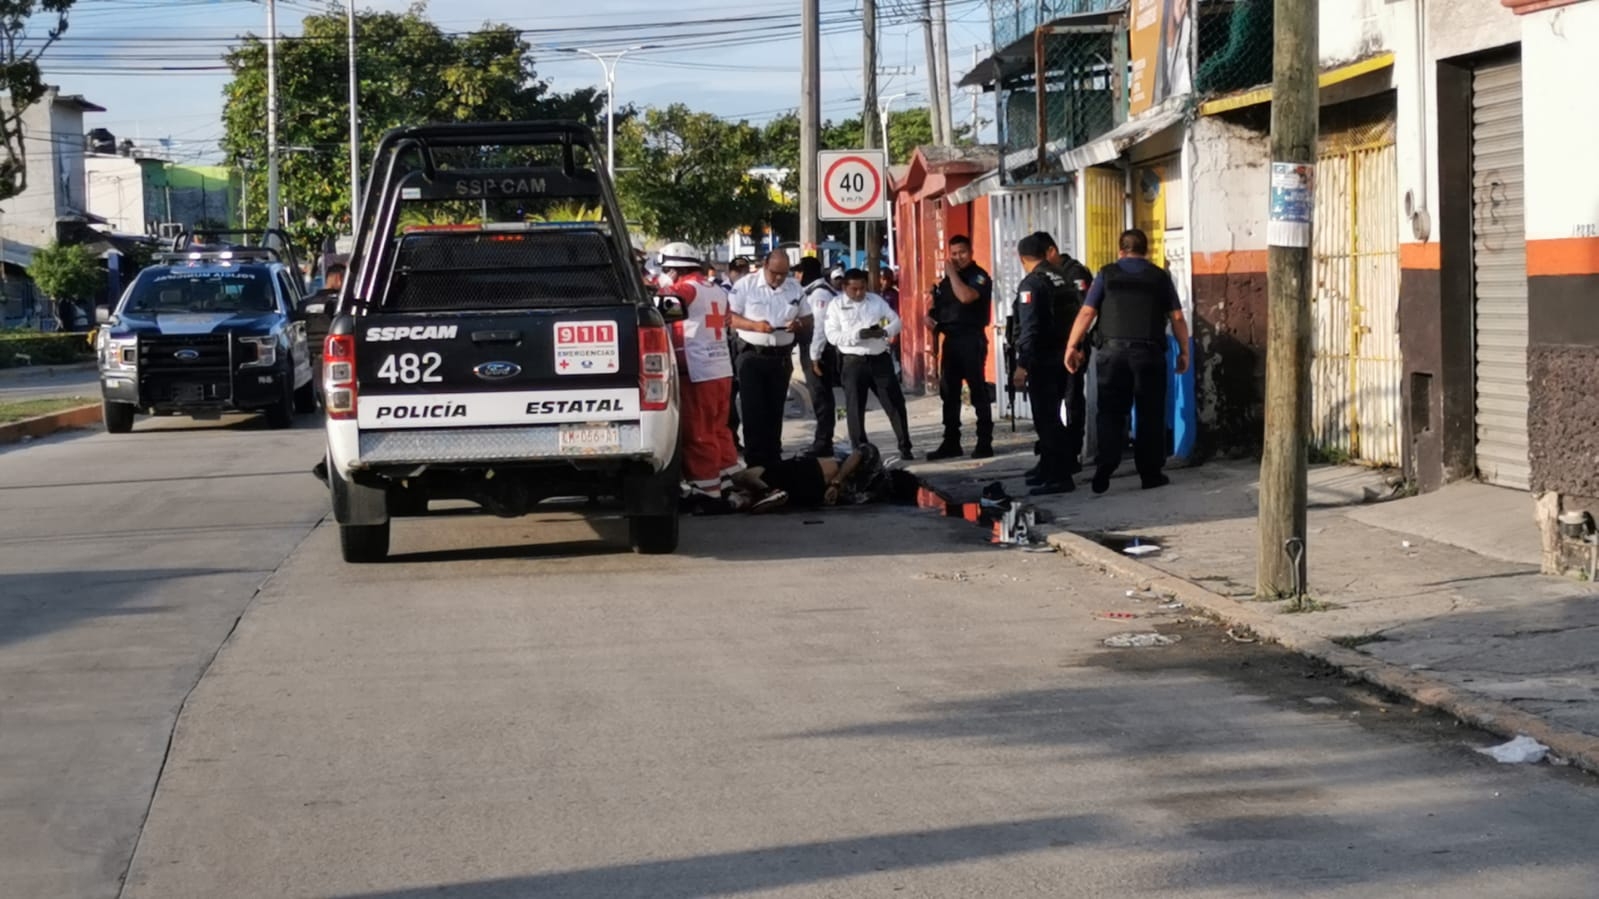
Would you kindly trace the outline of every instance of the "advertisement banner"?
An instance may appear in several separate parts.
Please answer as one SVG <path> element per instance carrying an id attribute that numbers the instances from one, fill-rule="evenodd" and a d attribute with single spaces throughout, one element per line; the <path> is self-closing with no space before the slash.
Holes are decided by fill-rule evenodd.
<path id="1" fill-rule="evenodd" d="M 1130 7 L 1129 47 L 1132 73 L 1129 88 L 1129 117 L 1133 117 L 1172 98 L 1192 91 L 1191 56 L 1194 26 L 1191 0 L 1132 0 Z"/>

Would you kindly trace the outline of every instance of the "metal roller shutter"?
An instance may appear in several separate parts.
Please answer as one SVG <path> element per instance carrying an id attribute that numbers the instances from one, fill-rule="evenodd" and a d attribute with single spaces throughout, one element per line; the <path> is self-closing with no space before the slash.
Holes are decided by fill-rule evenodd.
<path id="1" fill-rule="evenodd" d="M 1481 66 L 1474 72 L 1472 157 L 1473 167 L 1475 322 L 1476 461 L 1479 477 L 1489 483 L 1521 489 L 1530 488 L 1528 425 L 1528 294 L 1524 217 L 1524 172 L 1521 65 L 1519 61 Z"/>

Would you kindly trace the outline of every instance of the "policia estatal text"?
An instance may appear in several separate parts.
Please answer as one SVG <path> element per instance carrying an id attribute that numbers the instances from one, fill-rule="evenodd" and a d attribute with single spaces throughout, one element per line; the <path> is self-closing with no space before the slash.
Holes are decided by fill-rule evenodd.
<path id="1" fill-rule="evenodd" d="M 971 240 L 961 234 L 950 238 L 944 277 L 933 291 L 930 324 L 938 342 L 940 361 L 940 389 L 943 411 L 943 436 L 941 445 L 927 456 L 930 461 L 962 456 L 960 412 L 962 385 L 966 387 L 977 418 L 974 458 L 987 458 L 993 455 L 992 399 L 988 386 L 986 368 L 989 345 L 987 329 L 991 321 L 992 281 L 988 273 L 973 261 Z"/>
<path id="2" fill-rule="evenodd" d="M 1170 483 L 1162 471 L 1166 457 L 1167 329 L 1168 321 L 1180 349 L 1174 370 L 1180 375 L 1188 370 L 1189 332 L 1171 274 L 1148 260 L 1148 237 L 1142 230 L 1132 229 L 1122 233 L 1119 243 L 1120 260 L 1100 270 L 1070 334 L 1067 364 L 1070 371 L 1081 371 L 1085 363 L 1083 342 L 1097 318 L 1101 342 L 1095 369 L 1098 387 L 1097 441 L 1098 452 L 1092 486 L 1094 493 L 1104 493 L 1121 460 L 1128 432 L 1128 412 L 1136 410 L 1138 420 L 1133 459 L 1145 490 Z"/>

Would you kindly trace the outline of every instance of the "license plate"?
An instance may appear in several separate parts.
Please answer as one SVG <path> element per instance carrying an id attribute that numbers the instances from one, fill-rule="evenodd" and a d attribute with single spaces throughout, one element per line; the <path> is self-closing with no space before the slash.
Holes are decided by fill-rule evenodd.
<path id="1" fill-rule="evenodd" d="M 583 455 L 616 452 L 621 449 L 620 428 L 616 425 L 605 425 L 561 425 L 559 432 L 559 449 L 562 454 L 572 454 Z"/>
<path id="2" fill-rule="evenodd" d="M 200 402 L 206 399 L 205 385 L 199 384 L 177 384 L 173 389 L 175 399 L 179 402 Z"/>

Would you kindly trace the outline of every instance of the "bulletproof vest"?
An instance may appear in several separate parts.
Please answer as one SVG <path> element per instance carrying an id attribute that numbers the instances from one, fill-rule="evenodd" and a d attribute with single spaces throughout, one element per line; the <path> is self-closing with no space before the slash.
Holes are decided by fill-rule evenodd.
<path id="1" fill-rule="evenodd" d="M 1150 266 L 1137 272 L 1127 272 L 1116 263 L 1101 269 L 1105 293 L 1099 309 L 1098 326 L 1105 340 L 1161 340 L 1165 335 L 1170 309 L 1167 291 L 1168 274 L 1161 268 Z"/>

